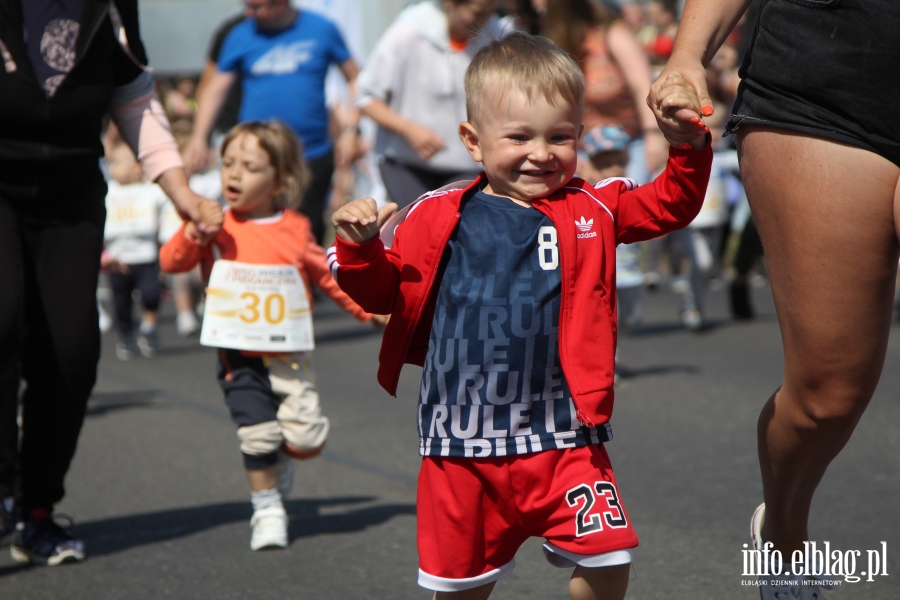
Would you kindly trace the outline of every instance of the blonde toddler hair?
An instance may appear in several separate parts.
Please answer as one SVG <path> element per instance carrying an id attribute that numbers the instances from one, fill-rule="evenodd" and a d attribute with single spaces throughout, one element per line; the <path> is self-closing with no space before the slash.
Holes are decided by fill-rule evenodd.
<path id="1" fill-rule="evenodd" d="M 221 152 L 223 156 L 228 145 L 237 138 L 246 135 L 253 135 L 257 140 L 259 145 L 267 154 L 274 169 L 277 183 L 283 190 L 275 200 L 275 205 L 296 210 L 302 203 L 304 193 L 311 180 L 311 175 L 304 159 L 302 143 L 290 127 L 277 119 L 269 121 L 250 121 L 238 124 L 227 133 L 222 143 Z"/>
<path id="2" fill-rule="evenodd" d="M 553 106 L 561 99 L 579 107 L 583 106 L 584 78 L 582 71 L 567 54 L 549 39 L 520 32 L 515 32 L 492 42 L 480 50 L 475 56 L 466 71 L 464 84 L 465 88 L 467 117 L 470 122 L 478 119 L 478 108 L 488 102 L 496 102 L 498 93 L 501 97 L 509 90 L 518 90 L 530 99 L 539 94 Z"/>

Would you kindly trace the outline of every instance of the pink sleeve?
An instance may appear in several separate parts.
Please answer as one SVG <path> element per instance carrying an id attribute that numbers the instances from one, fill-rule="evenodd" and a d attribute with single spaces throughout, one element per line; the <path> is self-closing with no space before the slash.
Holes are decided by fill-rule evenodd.
<path id="1" fill-rule="evenodd" d="M 118 127 L 123 138 L 134 152 L 140 162 L 149 181 L 155 181 L 167 170 L 174 168 L 183 168 L 184 164 L 179 153 L 163 108 L 154 90 L 130 102 L 123 104 L 113 104 L 110 110 L 112 118 Z"/>

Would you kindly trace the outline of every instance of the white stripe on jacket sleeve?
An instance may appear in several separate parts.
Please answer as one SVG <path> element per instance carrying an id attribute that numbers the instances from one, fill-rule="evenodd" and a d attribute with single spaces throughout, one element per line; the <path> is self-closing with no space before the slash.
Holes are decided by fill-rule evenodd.
<path id="1" fill-rule="evenodd" d="M 333 277 L 337 282 L 338 276 L 338 271 L 339 265 L 336 252 L 336 247 L 333 246 L 328 249 L 326 253 L 327 259 L 327 263 L 331 271 Z"/>

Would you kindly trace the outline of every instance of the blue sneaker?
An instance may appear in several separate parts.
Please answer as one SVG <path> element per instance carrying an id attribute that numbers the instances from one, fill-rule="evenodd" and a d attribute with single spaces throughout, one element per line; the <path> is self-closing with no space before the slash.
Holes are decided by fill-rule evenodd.
<path id="1" fill-rule="evenodd" d="M 21 563 L 28 563 L 33 562 L 53 566 L 69 562 L 78 562 L 85 559 L 84 544 L 82 540 L 72 538 L 64 529 L 54 522 L 53 517 L 49 514 L 42 518 L 36 518 L 30 517 L 16 525 L 16 534 L 13 543 L 10 548 L 12 560 Z"/>

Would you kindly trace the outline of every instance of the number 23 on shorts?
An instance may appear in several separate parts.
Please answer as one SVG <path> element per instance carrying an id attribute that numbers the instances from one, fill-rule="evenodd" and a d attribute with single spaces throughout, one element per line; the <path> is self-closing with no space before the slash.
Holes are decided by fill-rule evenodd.
<path id="1" fill-rule="evenodd" d="M 605 481 L 596 481 L 592 486 L 584 483 L 569 490 L 565 496 L 568 506 L 572 508 L 580 506 L 575 518 L 576 538 L 603 531 L 604 526 L 615 529 L 628 527 L 624 511 L 620 505 L 616 488 L 612 483 Z M 592 512 L 597 501 L 599 504 L 597 512 Z"/>

